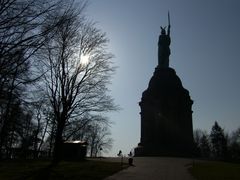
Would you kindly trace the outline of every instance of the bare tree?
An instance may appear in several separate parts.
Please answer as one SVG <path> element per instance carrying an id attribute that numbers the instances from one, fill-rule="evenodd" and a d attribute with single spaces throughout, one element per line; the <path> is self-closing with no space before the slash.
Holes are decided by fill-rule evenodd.
<path id="1" fill-rule="evenodd" d="M 56 162 L 60 160 L 61 156 L 61 148 L 63 140 L 63 134 L 66 127 L 76 121 L 79 117 L 83 117 L 87 114 L 92 113 L 100 113 L 117 109 L 113 102 L 113 100 L 108 94 L 107 84 L 110 83 L 110 78 L 115 69 L 112 65 L 111 60 L 113 56 L 107 52 L 106 47 L 108 40 L 105 34 L 95 27 L 95 23 L 89 20 L 84 16 L 84 12 L 86 5 L 85 1 L 82 1 L 77 5 L 72 1 L 63 6 L 49 21 L 50 26 L 54 20 L 62 23 L 58 25 L 53 38 L 48 38 L 48 42 L 44 46 L 39 56 L 43 63 L 42 70 L 44 73 L 44 82 L 46 86 L 46 90 L 53 110 L 56 122 L 56 128 L 54 152 L 54 161 Z M 48 26 L 44 27 L 48 29 Z"/>
<path id="2" fill-rule="evenodd" d="M 230 137 L 229 144 L 230 158 L 235 161 L 239 161 L 240 159 L 240 128 L 239 128 L 234 131 L 232 133 Z"/>
<path id="3" fill-rule="evenodd" d="M 28 77 L 29 65 L 27 62 L 24 62 L 23 54 L 22 51 L 18 51 L 15 55 L 17 55 L 10 60 L 16 61 L 15 62 L 11 68 L 14 68 L 14 72 L 13 70 L 8 76 L 6 76 L 5 75 L 3 71 L 3 76 L 0 75 L 1 77 L 5 76 L 4 78 L 1 78 L 2 82 L 3 82 L 1 88 L 1 93 L 2 97 L 0 99 L 1 101 L 0 106 L 1 110 L 0 121 L 0 151 L 2 152 L 3 145 L 8 141 L 6 136 L 8 127 L 7 126 L 11 124 L 11 116 L 12 110 L 16 105 L 20 103 L 22 95 L 22 93 L 25 87 L 24 86 L 20 86 L 21 80 L 21 79 L 26 78 Z"/>
<path id="4" fill-rule="evenodd" d="M 52 120 L 50 116 L 51 112 L 51 110 L 48 106 L 50 105 L 46 102 L 48 102 L 44 96 L 40 96 L 40 94 L 36 94 L 39 95 L 37 96 L 35 102 L 30 103 L 32 104 L 31 108 L 33 113 L 33 121 L 36 127 L 33 134 L 34 134 L 33 145 L 34 149 L 34 158 L 38 158 L 43 144 L 47 135 L 47 131 L 48 131 L 51 125 Z M 37 99 L 38 98 L 40 99 Z"/>
<path id="5" fill-rule="evenodd" d="M 31 69 L 31 63 L 30 59 L 35 53 L 45 42 L 46 35 L 50 36 L 51 33 L 59 23 L 53 24 L 43 31 L 41 27 L 46 21 L 50 14 L 57 10 L 60 0 L 51 1 L 43 0 L 34 1 L 36 0 L 2 0 L 0 3 L 0 152 L 2 149 L 4 144 L 7 140 L 5 135 L 9 119 L 12 106 L 14 106 L 17 99 L 23 102 L 22 97 L 23 91 L 27 83 L 31 83 L 36 79 L 30 71 Z"/>
<path id="6" fill-rule="evenodd" d="M 41 27 L 45 22 L 48 17 L 57 7 L 56 0 L 51 3 L 46 0 L 37 0 L 39 1 L 31 0 L 26 1 L 22 0 L 4 0 L 0 2 L 0 94 L 2 93 L 4 85 L 8 82 L 10 76 L 15 73 L 16 69 L 24 63 L 42 46 L 45 41 L 45 35 L 50 33 L 58 23 L 54 24 L 48 29 L 45 29 L 45 31 L 41 31 Z M 22 79 L 22 82 L 26 82 L 28 79 Z M 22 56 L 19 60 L 19 53 Z"/>
<path id="7" fill-rule="evenodd" d="M 108 152 L 112 147 L 113 140 L 110 136 L 111 134 L 109 130 L 109 127 L 104 124 L 98 124 L 94 123 L 90 126 L 88 134 L 89 149 L 90 155 L 92 157 L 96 157 L 102 152 L 100 151 Z"/>

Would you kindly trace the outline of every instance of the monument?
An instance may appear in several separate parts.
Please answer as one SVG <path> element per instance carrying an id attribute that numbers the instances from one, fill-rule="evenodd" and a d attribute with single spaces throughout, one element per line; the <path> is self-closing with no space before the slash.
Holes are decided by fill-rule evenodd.
<path id="1" fill-rule="evenodd" d="M 191 156 L 193 148 L 193 139 L 192 116 L 192 106 L 193 102 L 190 97 L 188 91 L 183 87 L 180 79 L 176 74 L 175 70 L 169 67 L 170 45 L 171 41 L 170 34 L 170 25 L 169 14 L 168 16 L 168 22 L 169 22 L 166 33 L 166 27 L 161 27 L 161 32 L 158 43 L 158 64 L 146 90 L 142 93 L 142 97 L 139 103 L 141 110 L 140 114 L 141 116 L 141 138 L 137 148 L 135 148 L 135 156 Z"/>

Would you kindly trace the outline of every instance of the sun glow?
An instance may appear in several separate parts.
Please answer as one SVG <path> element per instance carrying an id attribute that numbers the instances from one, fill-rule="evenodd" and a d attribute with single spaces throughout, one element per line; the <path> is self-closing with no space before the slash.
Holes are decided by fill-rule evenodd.
<path id="1" fill-rule="evenodd" d="M 83 65 L 87 65 L 89 62 L 90 56 L 88 55 L 81 55 L 80 63 Z"/>

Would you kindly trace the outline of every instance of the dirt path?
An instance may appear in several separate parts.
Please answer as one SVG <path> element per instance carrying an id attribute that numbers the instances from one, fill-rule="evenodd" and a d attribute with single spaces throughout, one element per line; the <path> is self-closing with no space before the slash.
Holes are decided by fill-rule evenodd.
<path id="1" fill-rule="evenodd" d="M 109 177 L 104 180 L 194 180 L 194 178 L 188 173 L 188 169 L 193 161 L 190 159 L 178 158 L 156 157 L 137 157 L 135 158 L 134 159 L 134 165 L 136 166 L 132 166 Z"/>

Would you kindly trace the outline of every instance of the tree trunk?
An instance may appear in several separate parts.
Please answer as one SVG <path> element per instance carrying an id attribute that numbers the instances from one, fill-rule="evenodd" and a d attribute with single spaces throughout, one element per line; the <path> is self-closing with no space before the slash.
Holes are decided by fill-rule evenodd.
<path id="1" fill-rule="evenodd" d="M 62 157 L 62 144 L 63 142 L 62 135 L 64 127 L 64 123 L 65 124 L 63 120 L 60 120 L 59 122 L 58 120 L 57 127 L 55 141 L 54 147 L 53 158 L 53 163 L 59 163 L 57 162 L 61 161 Z"/>
<path id="2" fill-rule="evenodd" d="M 44 139 L 46 134 L 49 121 L 50 120 L 47 120 L 44 130 L 43 134 L 42 135 L 40 143 L 37 150 L 38 154 L 40 153 L 42 145 L 44 141 Z"/>

